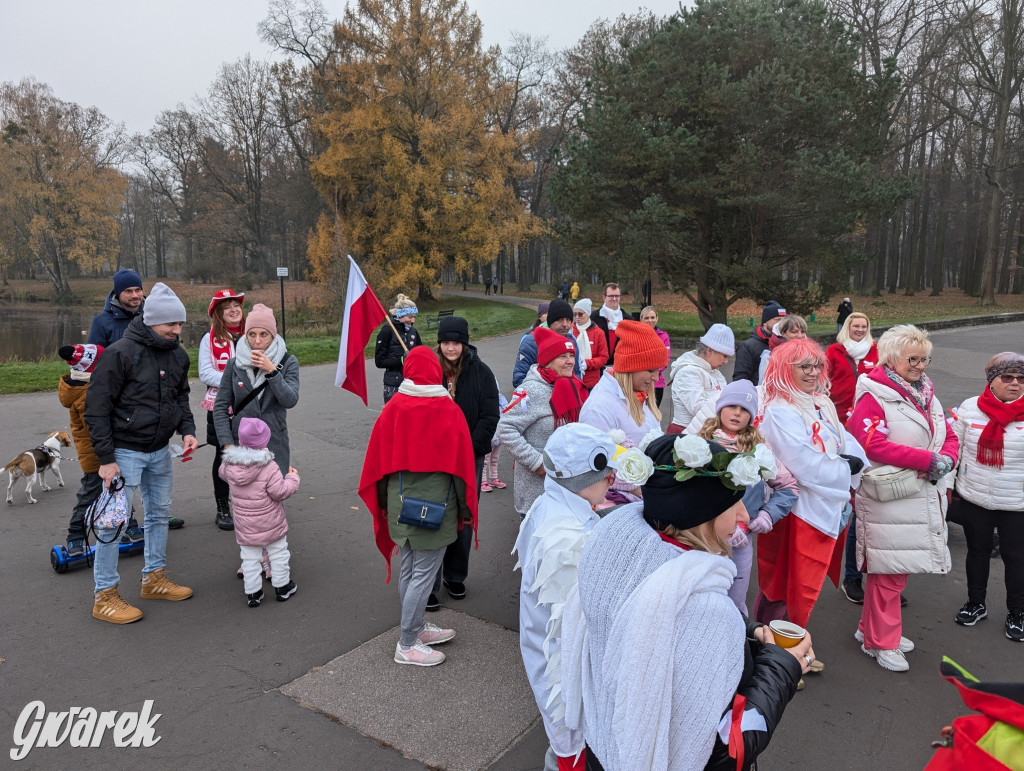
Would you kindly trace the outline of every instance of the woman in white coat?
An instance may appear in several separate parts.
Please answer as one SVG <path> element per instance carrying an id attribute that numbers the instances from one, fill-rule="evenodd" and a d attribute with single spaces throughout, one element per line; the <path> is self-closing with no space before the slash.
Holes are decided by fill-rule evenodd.
<path id="1" fill-rule="evenodd" d="M 981 395 L 965 400 L 956 412 L 953 426 L 961 446 L 955 489 L 962 500 L 955 509 L 956 521 L 963 525 L 967 543 L 966 565 L 968 598 L 954 618 L 959 625 L 970 626 L 987 617 L 986 599 L 993 534 L 998 530 L 1005 573 L 1007 612 L 1004 628 L 1005 636 L 1012 641 L 1024 642 L 1024 397 L 1024 355 L 1005 351 L 993 357 L 986 366 L 987 384 Z M 950 509 L 949 520 L 954 522 L 954 509 Z"/>
<path id="2" fill-rule="evenodd" d="M 719 369 L 735 354 L 735 338 L 731 329 L 724 324 L 713 324 L 700 339 L 696 349 L 683 354 L 671 365 L 670 378 L 673 406 L 673 419 L 666 433 L 675 434 L 682 433 L 704 407 L 712 406 L 716 401 L 721 390 L 728 383 Z M 702 422 L 694 429 L 699 432 Z"/>
<path id="3" fill-rule="evenodd" d="M 900 594 L 906 585 L 908 574 L 923 573 L 946 574 L 951 567 L 945 519 L 947 475 L 956 464 L 960 442 L 947 426 L 942 407 L 925 372 L 931 358 L 931 345 L 926 332 L 908 324 L 891 327 L 878 341 L 879 366 L 858 379 L 853 412 L 849 421 L 850 430 L 876 468 L 866 473 L 856 495 L 857 564 L 865 574 L 865 595 L 861 619 L 855 638 L 862 643 L 862 650 L 890 672 L 910 669 L 905 654 L 914 649 L 914 642 L 903 636 Z"/>
<path id="4" fill-rule="evenodd" d="M 845 530 L 850 512 L 850 488 L 859 484 L 859 473 L 867 462 L 859 445 L 845 430 L 828 395 L 826 355 L 815 341 L 805 338 L 785 342 L 772 353 L 765 375 L 766 404 L 760 429 L 777 460 L 791 471 L 799 486 L 799 495 L 790 516 L 783 518 L 770 532 L 759 535 L 757 555 L 760 592 L 754 607 L 755 617 L 764 624 L 783 617 L 805 628 L 827 575 L 838 585 Z"/>
<path id="5" fill-rule="evenodd" d="M 668 358 L 667 349 L 652 327 L 640 322 L 626 320 L 619 323 L 617 330 L 617 345 L 614 369 L 607 370 L 594 387 L 580 413 L 580 421 L 606 432 L 621 430 L 632 445 L 639 445 L 644 436 L 653 431 L 660 433 L 661 415 L 656 403 L 654 388 L 660 369 L 667 365 Z"/>

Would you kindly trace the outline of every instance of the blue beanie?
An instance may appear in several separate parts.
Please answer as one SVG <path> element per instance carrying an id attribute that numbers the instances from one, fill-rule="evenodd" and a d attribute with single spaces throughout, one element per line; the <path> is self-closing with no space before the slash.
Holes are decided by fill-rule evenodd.
<path id="1" fill-rule="evenodd" d="M 138 273 L 129 269 L 123 269 L 116 272 L 113 277 L 113 286 L 115 298 L 127 289 L 137 287 L 142 289 L 142 280 Z"/>

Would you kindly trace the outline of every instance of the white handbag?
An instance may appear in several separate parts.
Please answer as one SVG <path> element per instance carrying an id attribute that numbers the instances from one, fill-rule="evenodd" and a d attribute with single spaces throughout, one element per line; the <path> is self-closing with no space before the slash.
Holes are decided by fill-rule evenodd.
<path id="1" fill-rule="evenodd" d="M 906 498 L 914 495 L 921 490 L 926 480 L 920 476 L 916 470 L 887 465 L 883 465 L 866 470 L 861 478 L 860 491 L 872 499 L 882 502 L 886 502 Z"/>

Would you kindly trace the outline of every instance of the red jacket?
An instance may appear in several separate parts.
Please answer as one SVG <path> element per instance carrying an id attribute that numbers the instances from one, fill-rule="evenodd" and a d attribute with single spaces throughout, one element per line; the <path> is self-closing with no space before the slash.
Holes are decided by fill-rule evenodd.
<path id="1" fill-rule="evenodd" d="M 845 423 L 852 411 L 857 379 L 859 375 L 869 372 L 878 364 L 877 342 L 873 342 L 868 354 L 856 366 L 843 344 L 838 342 L 829 346 L 826 351 L 826 356 L 829 366 L 829 375 L 831 382 L 830 398 L 835 406 L 839 418 Z"/>
<path id="2" fill-rule="evenodd" d="M 585 331 L 591 347 L 591 358 L 586 359 L 586 368 L 582 378 L 583 384 L 589 391 L 593 389 L 601 375 L 603 370 L 609 359 L 609 354 L 607 342 L 604 332 L 592 321 Z M 580 331 L 575 325 L 572 333 L 578 338 Z"/>

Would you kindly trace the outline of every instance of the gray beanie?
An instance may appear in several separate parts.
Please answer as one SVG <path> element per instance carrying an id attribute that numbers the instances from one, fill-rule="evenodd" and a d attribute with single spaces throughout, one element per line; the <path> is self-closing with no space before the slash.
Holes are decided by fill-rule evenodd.
<path id="1" fill-rule="evenodd" d="M 143 313 L 143 323 L 148 326 L 153 326 L 161 324 L 186 322 L 186 310 L 183 304 L 169 287 L 163 283 L 158 282 L 153 287 L 145 302 Z"/>
<path id="2" fill-rule="evenodd" d="M 613 439 L 606 433 L 594 427 L 580 423 L 571 423 L 558 427 L 548 439 L 542 452 L 546 477 L 575 494 L 605 478 L 619 467 L 614 457 L 618 449 Z"/>

